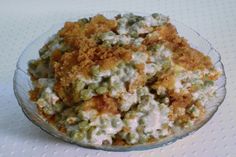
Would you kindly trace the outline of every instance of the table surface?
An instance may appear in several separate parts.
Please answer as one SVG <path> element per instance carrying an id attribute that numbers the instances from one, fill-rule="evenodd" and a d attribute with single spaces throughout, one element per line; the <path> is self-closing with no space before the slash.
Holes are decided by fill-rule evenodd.
<path id="1" fill-rule="evenodd" d="M 113 0 L 65 0 L 67 1 L 53 0 L 49 1 L 43 0 L 38 1 L 24 0 L 19 1 L 13 0 L 1 0 L 0 5 L 0 104 L 0 157 L 20 156 L 25 157 L 31 156 L 35 157 L 40 156 L 44 157 L 48 156 L 52 157 L 69 156 L 74 157 L 78 156 L 93 157 L 114 156 L 112 157 L 125 156 L 134 157 L 157 156 L 186 157 L 190 156 L 213 157 L 226 157 L 235 156 L 236 152 L 236 91 L 236 67 L 236 0 L 230 0 L 155 0 L 121 0 L 117 1 Z M 58 23 L 85 13 L 97 12 L 107 10 L 116 10 L 140 12 L 160 12 L 186 24 L 196 30 L 204 37 L 208 39 L 212 44 L 221 54 L 225 68 L 227 77 L 227 95 L 225 100 L 213 118 L 208 123 L 195 133 L 170 145 L 159 148 L 144 151 L 118 152 L 109 152 L 98 150 L 90 150 L 66 143 L 47 134 L 34 125 L 25 117 L 17 103 L 13 92 L 12 81 L 16 63 L 19 56 L 28 43 L 50 28 L 53 24 Z"/>

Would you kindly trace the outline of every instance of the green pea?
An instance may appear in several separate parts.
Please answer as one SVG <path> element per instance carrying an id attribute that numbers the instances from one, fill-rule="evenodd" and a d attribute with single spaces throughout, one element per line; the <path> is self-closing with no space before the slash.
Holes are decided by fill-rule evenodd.
<path id="1" fill-rule="evenodd" d="M 70 48 L 67 44 L 66 46 L 63 42 L 62 46 L 63 45 L 60 50 L 63 52 L 69 51 L 70 49 Z"/>
<path id="2" fill-rule="evenodd" d="M 162 110 L 167 106 L 163 103 L 161 103 L 157 106 L 159 106 L 160 110 Z M 161 99 L 160 103 L 161 102 L 163 101 L 161 100 L 166 98 L 161 98 Z"/>
<path id="3" fill-rule="evenodd" d="M 133 133 L 129 133 L 127 137 L 128 140 L 131 141 L 135 140 L 136 139 L 136 135 Z"/>
<path id="4" fill-rule="evenodd" d="M 77 110 L 77 116 L 79 120 L 83 120 L 83 112 L 82 114 L 81 109 Z"/>
<path id="5" fill-rule="evenodd" d="M 88 85 L 88 89 L 95 90 L 98 86 L 98 84 L 97 83 L 93 83 Z"/>
<path id="6" fill-rule="evenodd" d="M 162 70 L 165 71 L 169 69 L 171 65 L 170 61 L 165 61 L 162 66 Z"/>
<path id="7" fill-rule="evenodd" d="M 103 87 L 99 87 L 96 89 L 96 93 L 99 94 L 103 94 L 107 92 L 108 92 L 108 91 L 107 87 L 101 86 Z"/>
<path id="8" fill-rule="evenodd" d="M 190 113 L 196 112 L 194 111 L 196 110 L 194 106 L 190 111 Z"/>
<path id="9" fill-rule="evenodd" d="M 139 21 L 144 20 L 144 17 L 140 16 L 136 16 L 136 20 Z"/>
<path id="10" fill-rule="evenodd" d="M 83 130 L 88 130 L 90 126 L 89 125 L 88 121 L 83 121 L 79 123 L 79 128 Z"/>
<path id="11" fill-rule="evenodd" d="M 114 32 L 110 31 L 111 32 L 107 32 L 106 35 L 109 36 L 114 36 L 116 34 Z"/>
<path id="12" fill-rule="evenodd" d="M 81 18 L 83 19 L 79 19 L 78 22 L 83 25 L 89 22 L 90 21 L 86 18 Z"/>
<path id="13" fill-rule="evenodd" d="M 109 120 L 105 119 L 102 118 L 101 121 L 102 126 L 103 124 L 103 128 L 106 128 L 109 124 Z"/>
<path id="14" fill-rule="evenodd" d="M 165 104 L 169 104 L 170 101 L 168 97 L 165 97 L 163 100 L 164 105 Z"/>
<path id="15" fill-rule="evenodd" d="M 157 13 L 153 13 L 152 16 L 153 18 L 157 18 L 161 15 Z"/>
<path id="16" fill-rule="evenodd" d="M 79 131 L 75 131 L 77 132 L 72 133 L 72 139 L 76 141 L 80 141 L 84 139 L 85 137 L 85 132 Z"/>
<path id="17" fill-rule="evenodd" d="M 119 71 L 116 71 L 116 73 L 118 76 L 122 75 L 122 71 L 121 70 L 117 70 Z"/>
<path id="18" fill-rule="evenodd" d="M 145 123 L 144 119 L 140 119 L 139 122 L 140 125 L 144 125 Z"/>
<path id="19" fill-rule="evenodd" d="M 95 40 L 98 45 L 99 43 L 99 45 L 103 43 L 102 36 L 96 35 L 95 34 L 94 40 Z"/>
<path id="20" fill-rule="evenodd" d="M 145 27 L 145 22 L 141 21 L 140 21 L 136 24 L 140 27 Z"/>
<path id="21" fill-rule="evenodd" d="M 148 137 L 144 135 L 141 135 L 139 141 L 141 143 L 146 143 L 148 139 Z"/>
<path id="22" fill-rule="evenodd" d="M 204 87 L 204 84 L 201 84 L 193 83 L 192 86 L 194 88 L 197 90 L 198 90 Z"/>
<path id="23" fill-rule="evenodd" d="M 124 44 L 126 43 L 121 40 L 119 40 L 119 42 L 118 40 L 116 44 L 119 46 L 126 45 Z"/>
<path id="24" fill-rule="evenodd" d="M 79 93 L 77 92 L 79 92 L 85 87 L 85 83 L 83 81 L 79 80 L 76 81 L 75 92 Z"/>
<path id="25" fill-rule="evenodd" d="M 47 45 L 43 46 L 39 51 L 39 55 L 40 57 L 43 56 L 48 49 Z"/>
<path id="26" fill-rule="evenodd" d="M 154 44 L 154 49 L 156 50 L 160 49 L 161 45 L 160 44 L 156 44 L 155 46 Z"/>
<path id="27" fill-rule="evenodd" d="M 98 136 L 102 134 L 103 132 L 104 131 L 100 130 L 96 133 L 97 136 L 98 134 Z"/>
<path id="28" fill-rule="evenodd" d="M 204 80 L 204 85 L 206 86 L 210 86 L 214 85 L 214 81 L 210 80 L 206 80 L 205 82 Z"/>
<path id="29" fill-rule="evenodd" d="M 89 100 L 92 96 L 92 90 L 90 89 L 84 89 L 82 90 L 81 90 L 80 94 L 80 98 L 83 100 Z"/>
<path id="30" fill-rule="evenodd" d="M 134 18 L 130 18 L 127 24 L 130 26 L 134 24 L 135 22 L 136 24 L 136 19 Z"/>
<path id="31" fill-rule="evenodd" d="M 108 41 L 104 41 L 103 44 L 105 47 L 111 47 L 113 45 Z"/>
<path id="32" fill-rule="evenodd" d="M 33 76 L 36 76 L 38 78 L 48 77 L 48 72 L 43 70 L 39 70 L 41 69 L 38 67 L 37 68 L 34 74 L 36 74 Z M 41 65 L 41 67 L 42 67 L 42 66 Z"/>
<path id="33" fill-rule="evenodd" d="M 137 32 L 135 31 L 131 31 L 133 32 L 130 32 L 131 37 L 136 38 L 139 36 Z"/>
<path id="34" fill-rule="evenodd" d="M 112 86 L 112 88 L 117 89 L 119 89 L 121 87 L 121 83 L 115 82 Z"/>
<path id="35" fill-rule="evenodd" d="M 121 89 L 121 83 L 116 82 L 114 83 L 113 84 L 110 89 L 111 90 L 117 90 Z"/>
<path id="36" fill-rule="evenodd" d="M 95 129 L 97 128 L 93 126 L 94 127 L 90 127 L 88 131 L 88 138 L 91 139 L 92 138 L 92 134 Z"/>
<path id="37" fill-rule="evenodd" d="M 131 117 L 135 117 L 137 115 L 136 111 L 131 111 L 133 110 L 129 111 L 128 116 Z"/>
<path id="38" fill-rule="evenodd" d="M 63 125 L 64 127 L 65 121 L 61 119 L 57 121 L 56 126 L 57 128 L 61 128 Z"/>
<path id="39" fill-rule="evenodd" d="M 133 42 L 135 46 L 139 46 L 142 42 L 143 41 L 138 38 L 133 41 Z"/>
<path id="40" fill-rule="evenodd" d="M 129 124 L 129 123 L 127 119 L 124 119 L 123 121 L 124 125 L 128 126 Z"/>
<path id="41" fill-rule="evenodd" d="M 73 101 L 76 102 L 76 103 L 80 101 L 80 95 L 79 94 L 75 92 L 74 94 L 73 92 Z"/>
<path id="42" fill-rule="evenodd" d="M 159 44 L 155 44 L 157 45 L 153 45 L 149 47 L 148 48 L 149 51 L 156 51 L 162 46 Z"/>
<path id="43" fill-rule="evenodd" d="M 188 113 L 192 113 L 195 112 L 196 108 L 195 106 L 192 106 L 188 109 Z"/>
<path id="44" fill-rule="evenodd" d="M 119 63 L 118 68 L 124 68 L 125 67 L 125 63 L 124 62 L 120 62 L 122 63 Z"/>
<path id="45" fill-rule="evenodd" d="M 30 62 L 29 60 L 29 64 L 28 62 L 30 69 L 36 70 L 34 69 L 36 69 L 38 65 L 38 61 L 36 60 L 31 60 Z"/>
<path id="46" fill-rule="evenodd" d="M 63 104 L 58 102 L 57 103 L 53 105 L 55 111 L 57 112 L 61 112 L 63 108 Z"/>
<path id="47" fill-rule="evenodd" d="M 144 95 L 148 95 L 148 89 L 144 88 L 139 88 L 137 91 L 137 93 L 139 97 Z"/>
<path id="48" fill-rule="evenodd" d="M 139 134 L 143 134 L 144 126 L 140 125 L 139 125 L 136 130 Z"/>
<path id="49" fill-rule="evenodd" d="M 114 126 L 115 128 L 118 127 L 118 126 L 120 122 L 118 119 L 115 118 L 111 120 L 113 121 L 111 123 L 113 128 Z"/>
<path id="50" fill-rule="evenodd" d="M 94 66 L 91 68 L 91 72 L 93 76 L 98 76 L 100 72 L 100 67 L 98 66 Z"/>
<path id="51" fill-rule="evenodd" d="M 44 113 L 48 115 L 53 115 L 54 114 L 54 110 L 53 112 L 52 107 L 44 107 L 43 110 Z"/>

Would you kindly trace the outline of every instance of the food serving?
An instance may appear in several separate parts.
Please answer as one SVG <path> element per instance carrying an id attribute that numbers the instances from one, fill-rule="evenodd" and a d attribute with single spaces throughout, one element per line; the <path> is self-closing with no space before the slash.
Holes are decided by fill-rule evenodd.
<path id="1" fill-rule="evenodd" d="M 175 26 L 171 24 L 169 18 L 157 13 L 147 16 L 140 16 L 131 14 L 118 15 L 112 19 L 108 19 L 102 15 L 97 15 L 93 17 L 80 19 L 75 22 L 68 22 L 54 35 L 48 41 L 39 51 L 40 58 L 29 62 L 28 70 L 34 87 L 29 93 L 31 100 L 37 105 L 38 111 L 49 123 L 76 142 L 87 143 L 93 145 L 132 145 L 152 143 L 169 136 L 180 130 L 193 127 L 198 122 L 205 118 L 205 104 L 214 96 L 216 89 L 215 81 L 222 75 L 213 65 L 210 57 L 191 47 L 185 38 L 179 36 Z"/>

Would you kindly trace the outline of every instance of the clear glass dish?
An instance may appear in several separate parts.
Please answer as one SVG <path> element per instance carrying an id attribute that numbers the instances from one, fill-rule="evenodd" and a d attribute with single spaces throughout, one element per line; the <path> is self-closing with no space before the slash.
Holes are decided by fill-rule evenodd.
<path id="1" fill-rule="evenodd" d="M 22 110 L 29 120 L 46 132 L 50 134 L 67 142 L 76 144 L 83 147 L 98 149 L 113 151 L 120 151 L 141 150 L 159 147 L 172 143 L 194 132 L 203 126 L 207 122 L 208 122 L 215 113 L 223 101 L 226 94 L 226 78 L 223 65 L 221 61 L 219 53 L 217 52 L 207 40 L 202 37 L 197 32 L 181 23 L 174 20 L 170 20 L 171 23 L 175 25 L 179 34 L 187 39 L 191 46 L 197 49 L 207 55 L 211 58 L 214 65 L 218 70 L 222 72 L 221 76 L 216 82 L 217 86 L 216 95 L 210 102 L 205 105 L 207 113 L 205 119 L 197 123 L 194 127 L 187 129 L 181 131 L 156 142 L 157 143 L 146 144 L 142 144 L 131 146 L 98 146 L 76 142 L 72 141 L 69 137 L 64 134 L 60 132 L 53 126 L 48 123 L 43 117 L 38 114 L 37 109 L 35 104 L 29 100 L 28 91 L 33 88 L 30 78 L 27 72 L 28 64 L 29 60 L 38 58 L 38 50 L 42 47 L 49 37 L 56 33 L 59 29 L 63 27 L 63 23 L 55 25 L 48 31 L 43 34 L 38 38 L 28 45 L 19 58 L 15 72 L 13 81 L 14 83 L 14 91 L 19 104 L 21 106 Z M 108 11 L 106 12 L 99 12 L 108 18 L 112 18 L 118 14 L 122 14 L 126 12 Z M 88 15 L 84 15 L 77 18 L 80 18 L 93 16 L 96 14 L 92 14 Z M 149 14 L 141 13 L 134 13 L 143 16 Z M 69 21 L 75 21 L 76 19 Z"/>

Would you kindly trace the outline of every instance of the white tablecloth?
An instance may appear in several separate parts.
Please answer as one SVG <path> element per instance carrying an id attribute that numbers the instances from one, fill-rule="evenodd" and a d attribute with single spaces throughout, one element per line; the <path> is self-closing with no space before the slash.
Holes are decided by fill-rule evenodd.
<path id="1" fill-rule="evenodd" d="M 116 157 L 120 156 L 129 157 L 161 156 L 182 157 L 207 157 L 211 156 L 218 157 L 227 157 L 236 155 L 236 80 L 236 0 L 141 0 L 121 0 L 117 1 L 113 0 L 67 0 L 63 1 L 57 0 L 40 0 L 36 1 L 26 0 L 1 0 L 0 3 L 0 157 L 9 157 L 13 156 L 20 157 L 26 157 L 30 156 L 34 157 L 41 156 L 58 157 L 62 156 L 75 157 L 79 156 L 92 157 L 100 157 L 109 156 Z M 227 77 L 227 95 L 225 100 L 215 115 L 207 124 L 194 134 L 167 146 L 150 150 L 143 151 L 121 152 L 108 152 L 104 151 L 87 149 L 66 143 L 53 137 L 42 131 L 31 123 L 22 113 L 13 93 L 12 80 L 16 62 L 23 49 L 34 39 L 47 30 L 54 24 L 69 18 L 74 18 L 78 15 L 91 12 L 105 11 L 106 10 L 120 10 L 140 12 L 160 12 L 186 24 L 194 29 L 210 41 L 213 45 L 221 54 L 223 63 L 224 63 Z"/>

